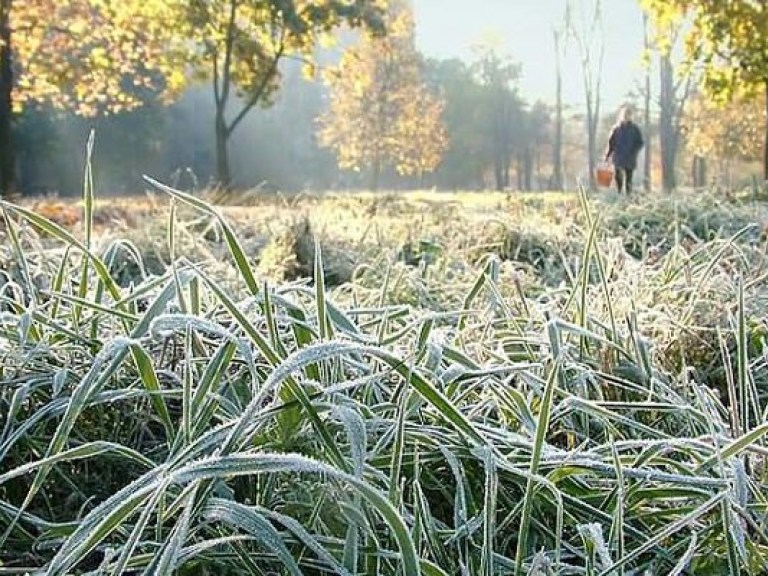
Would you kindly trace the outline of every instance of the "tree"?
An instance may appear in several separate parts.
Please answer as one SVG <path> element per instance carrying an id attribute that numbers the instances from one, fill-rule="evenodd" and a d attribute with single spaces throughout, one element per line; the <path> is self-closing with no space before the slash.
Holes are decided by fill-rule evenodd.
<path id="1" fill-rule="evenodd" d="M 768 93 L 768 3 L 763 0 L 641 0 L 644 7 L 660 27 L 671 26 L 686 20 L 691 23 L 686 37 L 686 53 L 691 60 L 701 62 L 703 69 L 702 82 L 705 93 L 719 103 L 724 104 L 736 94 L 748 100 L 754 100 Z M 768 182 L 768 98 L 766 98 L 763 126 L 763 177 Z M 661 36 L 658 41 L 663 45 L 666 40 Z"/>
<path id="2" fill-rule="evenodd" d="M 520 76 L 520 65 L 507 56 L 499 55 L 492 42 L 477 47 L 477 56 L 473 66 L 478 83 L 483 87 L 484 98 L 481 106 L 485 112 L 484 127 L 490 136 L 489 142 L 493 165 L 494 180 L 497 190 L 503 190 L 509 187 L 511 183 L 510 176 L 514 139 L 515 124 L 522 124 L 523 108 L 522 102 L 517 93 L 516 84 Z"/>
<path id="3" fill-rule="evenodd" d="M 193 40 L 188 55 L 195 77 L 211 82 L 215 106 L 215 133 L 218 181 L 221 186 L 229 187 L 232 182 L 228 150 L 229 138 L 256 105 L 269 106 L 280 85 L 280 63 L 285 58 L 297 58 L 305 61 L 311 71 L 311 59 L 317 40 L 330 41 L 330 32 L 345 24 L 352 27 L 365 26 L 380 33 L 383 29 L 382 12 L 385 0 L 356 0 L 352 1 L 330 0 L 188 0 L 183 21 L 184 35 Z"/>
<path id="4" fill-rule="evenodd" d="M 564 30 L 556 26 L 553 30 L 554 45 L 556 60 L 556 99 L 555 132 L 553 148 L 553 161 L 552 188 L 559 191 L 564 189 L 563 164 L 563 112 L 562 89 L 562 64 L 564 57 L 565 48 L 564 37 Z"/>
<path id="5" fill-rule="evenodd" d="M 12 36 L 10 24 L 10 18 L 11 0 L 0 0 L 0 195 L 14 191 L 15 181 L 12 133 L 13 83 L 13 67 Z"/>
<path id="6" fill-rule="evenodd" d="M 643 113 L 643 121 L 645 138 L 644 155 L 644 190 L 649 193 L 652 188 L 652 177 L 651 173 L 652 161 L 651 115 L 651 103 L 652 99 L 651 86 L 651 61 L 650 57 L 651 45 L 648 16 L 644 12 L 643 18 L 644 54 L 644 65 L 645 69 L 644 86 L 642 91 L 644 104 Z"/>
<path id="7" fill-rule="evenodd" d="M 447 140 L 442 119 L 443 101 L 429 91 L 422 78 L 423 61 L 415 47 L 413 16 L 409 9 L 398 7 L 390 11 L 386 37 L 380 37 L 370 34 L 364 34 L 357 45 L 346 51 L 338 67 L 326 75 L 331 92 L 331 108 L 319 120 L 319 143 L 335 151 L 340 168 L 358 171 L 365 169 L 370 170 L 372 189 L 378 188 L 383 170 L 389 166 L 399 174 L 421 176 L 436 169 L 447 146 Z"/>
<path id="8" fill-rule="evenodd" d="M 0 192 L 7 193 L 15 189 L 15 167 L 12 128 L 14 117 L 24 106 L 34 102 L 45 103 L 86 116 L 136 108 L 150 98 L 170 97 L 182 87 L 185 80 L 174 54 L 175 43 L 171 24 L 180 0 L 127 0 L 107 3 L 100 0 L 0 0 L 0 151 Z"/>
<path id="9" fill-rule="evenodd" d="M 552 111 L 550 107 L 543 102 L 538 101 L 533 104 L 530 110 L 526 112 L 526 120 L 525 124 L 527 128 L 525 139 L 525 144 L 529 152 L 528 153 L 532 163 L 533 174 L 529 174 L 524 180 L 528 183 L 528 190 L 532 189 L 531 182 L 534 173 L 539 186 L 544 180 L 542 173 L 542 164 L 541 160 L 542 150 L 549 146 L 554 147 L 550 126 L 552 119 Z"/>
<path id="10" fill-rule="evenodd" d="M 446 60 L 427 60 L 425 68 L 425 76 L 428 84 L 439 94 L 444 103 L 443 118 L 446 128 L 448 144 L 442 162 L 435 174 L 435 180 L 439 186 L 454 189 L 475 189 L 484 187 L 484 172 L 487 166 L 486 135 L 477 127 L 484 126 L 486 113 L 484 106 L 484 88 L 480 86 L 470 65 L 462 60 L 454 58 Z"/>
<path id="11" fill-rule="evenodd" d="M 601 0 L 589 0 L 589 6 L 585 5 L 585 0 L 580 0 L 578 5 L 579 9 L 575 19 L 571 0 L 567 1 L 566 24 L 575 43 L 581 64 L 582 81 L 584 88 L 584 98 L 586 102 L 587 144 L 589 159 L 589 176 L 590 188 L 595 188 L 595 170 L 597 166 L 597 129 L 600 117 L 600 84 L 602 80 L 603 60 L 605 53 L 605 43 L 603 29 L 603 9 Z"/>
<path id="12" fill-rule="evenodd" d="M 765 103 L 762 98 L 755 99 L 736 96 L 725 106 L 718 105 L 700 94 L 692 98 L 683 122 L 684 133 L 688 148 L 697 157 L 711 159 L 717 161 L 721 175 L 729 176 L 731 163 L 737 160 L 758 162 L 762 136 L 760 128 Z"/>
<path id="13" fill-rule="evenodd" d="M 588 136 L 588 157 L 590 188 L 596 188 L 595 173 L 597 162 L 597 132 L 600 115 L 601 98 L 600 93 L 605 46 L 604 37 L 601 0 L 589 0 L 589 6 L 584 5 L 585 0 L 579 0 L 578 5 L 577 18 L 574 18 L 574 10 L 570 0 L 568 0 L 566 20 L 571 36 L 575 41 L 581 64 L 583 85 L 586 104 L 586 120 Z"/>
<path id="14" fill-rule="evenodd" d="M 514 141 L 512 147 L 515 153 L 516 164 L 517 190 L 529 191 L 533 189 L 533 182 L 535 158 L 539 143 L 537 140 L 538 132 L 536 125 L 533 111 L 523 110 L 520 118 L 515 121 Z"/>
<path id="15" fill-rule="evenodd" d="M 499 189 L 515 186 L 519 189 L 532 189 L 548 179 L 551 188 L 551 173 L 544 177 L 541 171 L 551 169 L 553 138 L 553 109 L 541 102 L 528 106 L 517 93 L 518 65 L 510 58 L 498 52 L 493 39 L 489 38 L 476 49 L 474 62 L 468 63 L 455 59 L 429 62 L 428 71 L 429 82 L 435 86 L 445 100 L 444 116 L 450 143 L 445 155 L 445 161 L 438 171 L 436 180 L 440 186 L 457 189 L 485 187 L 488 175 L 492 178 L 494 186 Z"/>
<path id="16" fill-rule="evenodd" d="M 685 22 L 654 18 L 651 23 L 648 12 L 644 12 L 644 51 L 648 60 L 646 68 L 646 114 L 649 126 L 645 129 L 647 134 L 650 127 L 650 120 L 647 107 L 650 90 L 650 68 L 651 52 L 655 51 L 658 63 L 659 83 L 659 91 L 657 101 L 659 112 L 658 123 L 662 184 L 663 190 L 670 192 L 677 187 L 678 157 L 681 151 L 682 133 L 682 121 L 688 99 L 695 81 L 697 71 L 692 60 L 685 61 L 681 56 L 683 49 L 681 43 L 686 36 Z M 650 166 L 650 138 L 647 138 L 646 155 L 646 165 Z"/>
<path id="17" fill-rule="evenodd" d="M 662 177 L 662 188 L 668 192 L 674 190 L 677 186 L 677 159 L 680 148 L 683 116 L 686 102 L 689 96 L 692 76 L 687 72 L 677 76 L 670 51 L 663 51 L 659 56 L 660 89 L 659 96 L 659 140 L 661 157 Z"/>
<path id="18" fill-rule="evenodd" d="M 402 140 L 400 157 L 397 166 L 397 172 L 406 175 L 416 175 L 421 185 L 426 174 L 434 171 L 441 162 L 448 143 L 447 133 L 442 118 L 444 110 L 444 101 L 437 97 L 422 86 L 414 84 L 404 88 L 404 105 L 399 124 L 399 136 Z"/>

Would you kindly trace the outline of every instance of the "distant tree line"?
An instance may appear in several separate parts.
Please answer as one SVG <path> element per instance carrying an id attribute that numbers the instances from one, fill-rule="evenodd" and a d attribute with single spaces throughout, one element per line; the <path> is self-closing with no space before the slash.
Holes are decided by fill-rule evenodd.
<path id="1" fill-rule="evenodd" d="M 562 21 L 552 27 L 558 66 L 553 72 L 554 105 L 528 100 L 518 90 L 522 69 L 513 57 L 487 44 L 477 46 L 470 60 L 424 58 L 416 48 L 413 17 L 406 0 L 358 0 L 342 3 L 329 0 L 126 0 L 111 7 L 97 0 L 0 0 L 0 192 L 73 194 L 79 191 L 85 139 L 92 126 L 97 132 L 95 167 L 101 190 L 110 193 L 134 193 L 142 188 L 141 173 L 149 173 L 191 190 L 214 185 L 275 190 L 436 187 L 442 189 L 548 190 L 589 183 L 615 112 L 601 107 L 601 1 L 569 0 Z M 734 182 L 741 166 L 763 162 L 768 175 L 768 122 L 768 65 L 763 57 L 767 20 L 765 4 L 733 0 L 730 20 L 719 19 L 717 0 L 640 1 L 647 12 L 647 81 L 627 96 L 640 107 L 647 137 L 645 181 L 672 191 L 681 182 L 705 185 L 717 174 Z M 561 98 L 562 59 L 568 49 L 579 51 L 586 105 L 583 109 L 564 106 Z M 684 58 L 673 46 L 717 27 L 718 35 L 698 44 L 688 41 Z M 652 90 L 650 76 L 655 69 L 658 87 Z"/>

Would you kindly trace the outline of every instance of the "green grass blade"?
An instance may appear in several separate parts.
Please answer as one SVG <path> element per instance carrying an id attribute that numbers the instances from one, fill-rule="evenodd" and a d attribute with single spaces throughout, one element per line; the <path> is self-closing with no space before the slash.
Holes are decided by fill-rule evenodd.
<path id="1" fill-rule="evenodd" d="M 296 576 L 302 576 L 302 572 L 286 546 L 282 537 L 267 519 L 257 510 L 243 505 L 236 502 L 216 499 L 210 502 L 202 514 L 212 522 L 221 522 L 236 528 L 244 530 L 253 536 L 269 551 L 275 553 L 289 575 Z"/>
<path id="2" fill-rule="evenodd" d="M 693 472 L 700 474 L 705 472 L 720 461 L 724 461 L 737 455 L 756 444 L 768 433 L 768 423 L 764 423 L 741 437 L 736 439 L 723 448 L 720 452 L 714 454 L 699 465 Z"/>
<path id="3" fill-rule="evenodd" d="M 181 516 L 173 529 L 169 538 L 165 540 L 161 548 L 155 555 L 155 559 L 145 572 L 146 576 L 163 576 L 174 573 L 178 567 L 178 560 L 182 550 L 183 545 L 188 535 L 194 508 L 193 504 L 197 494 L 197 484 L 193 484 L 183 495 L 180 500 L 183 500 Z"/>
<path id="4" fill-rule="evenodd" d="M 209 458 L 192 463 L 173 472 L 169 477 L 174 483 L 186 483 L 198 480 L 246 475 L 274 473 L 298 473 L 321 474 L 345 483 L 356 490 L 380 515 L 390 528 L 393 536 L 400 549 L 403 576 L 419 576 L 421 572 L 417 553 L 404 521 L 383 493 L 364 481 L 321 462 L 297 455 L 269 454 L 233 454 L 233 455 Z"/>
<path id="5" fill-rule="evenodd" d="M 104 262 L 94 254 L 82 243 L 78 240 L 69 232 L 61 226 L 39 215 L 33 211 L 4 201 L 0 201 L 0 205 L 22 216 L 37 228 L 59 240 L 80 250 L 90 261 L 99 277 L 106 287 L 110 295 L 115 301 L 119 301 L 121 297 L 120 289 L 112 278 Z"/>
<path id="6" fill-rule="evenodd" d="M 166 403 L 162 396 L 162 389 L 150 355 L 140 346 L 132 344 L 131 349 L 132 356 L 142 383 L 145 389 L 149 391 L 150 395 L 150 400 L 153 406 L 155 413 L 163 425 L 168 443 L 172 445 L 175 434 L 175 427 L 173 423 Z"/>
<path id="7" fill-rule="evenodd" d="M 560 360 L 556 356 L 543 393 L 532 453 L 529 468 L 529 475 L 523 499 L 523 509 L 519 532 L 515 563 L 515 576 L 521 576 L 523 572 L 523 564 L 528 545 L 528 534 L 530 529 L 535 483 L 534 478 L 537 474 L 549 426 L 555 389 L 560 373 Z"/>
<path id="8" fill-rule="evenodd" d="M 614 442 L 613 438 L 611 438 L 612 459 L 616 470 L 617 480 L 616 487 L 614 520 L 611 532 L 614 537 L 617 559 L 623 558 L 625 551 L 625 535 L 624 531 L 625 517 L 625 482 L 623 472 L 623 466 Z M 617 569 L 616 576 L 624 576 L 624 564 Z"/>
<path id="9" fill-rule="evenodd" d="M 157 475 L 154 471 L 145 475 L 113 495 L 91 511 L 81 522 L 75 532 L 69 537 L 48 566 L 46 574 L 49 576 L 66 575 L 74 567 L 87 557 L 90 552 L 116 529 L 138 512 L 155 491 L 163 488 L 157 484 Z"/>
<path id="10" fill-rule="evenodd" d="M 658 545 L 671 535 L 694 523 L 714 508 L 720 505 L 720 502 L 726 497 L 726 493 L 719 493 L 692 511 L 673 522 L 645 542 L 634 550 L 601 572 L 598 576 L 608 576 L 613 573 L 622 565 L 626 565 L 630 563 L 640 556 Z"/>
<path id="11" fill-rule="evenodd" d="M 26 463 L 0 474 L 0 486 L 14 478 L 20 477 L 42 468 L 47 468 L 62 462 L 69 462 L 92 458 L 106 454 L 115 454 L 146 468 L 151 469 L 155 466 L 154 462 L 134 450 L 120 444 L 102 441 L 96 441 L 87 443 L 62 451 L 57 454 Z"/>
<path id="12" fill-rule="evenodd" d="M 493 576 L 496 572 L 494 563 L 495 547 L 496 515 L 497 507 L 498 475 L 492 455 L 488 449 L 486 451 L 484 459 L 486 480 L 485 481 L 483 513 L 483 543 L 480 573 L 486 576 Z"/>
<path id="13" fill-rule="evenodd" d="M 143 177 L 150 185 L 167 194 L 182 201 L 191 206 L 215 218 L 223 231 L 225 241 L 238 271 L 245 282 L 248 289 L 252 295 L 257 295 L 259 291 L 259 286 L 247 257 L 233 229 L 220 212 L 212 206 L 190 194 L 175 189 L 145 175 Z"/>

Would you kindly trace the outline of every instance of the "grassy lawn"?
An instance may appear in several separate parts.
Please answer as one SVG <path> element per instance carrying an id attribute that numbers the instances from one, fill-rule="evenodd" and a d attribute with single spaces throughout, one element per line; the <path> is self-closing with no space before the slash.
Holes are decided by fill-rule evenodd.
<path id="1" fill-rule="evenodd" d="M 0 329 L 0 575 L 39 570 L 47 574 L 627 574 L 762 574 L 767 570 L 766 450 L 768 209 L 754 200 L 687 194 L 623 199 L 612 194 L 382 193 L 252 196 L 226 199 L 159 190 L 139 198 L 6 204 L 0 251 L 2 321 Z"/>

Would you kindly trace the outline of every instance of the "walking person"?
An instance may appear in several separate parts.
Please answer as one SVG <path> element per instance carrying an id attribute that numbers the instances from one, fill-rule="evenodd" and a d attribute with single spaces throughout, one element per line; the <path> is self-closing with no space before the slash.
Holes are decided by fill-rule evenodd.
<path id="1" fill-rule="evenodd" d="M 632 178 L 637 165 L 637 157 L 644 144 L 643 136 L 639 128 L 632 120 L 632 110 L 629 105 L 625 105 L 620 110 L 617 122 L 612 129 L 609 137 L 605 160 L 611 158 L 615 169 L 614 174 L 616 185 L 619 192 L 625 192 L 629 195 L 632 191 Z"/>

